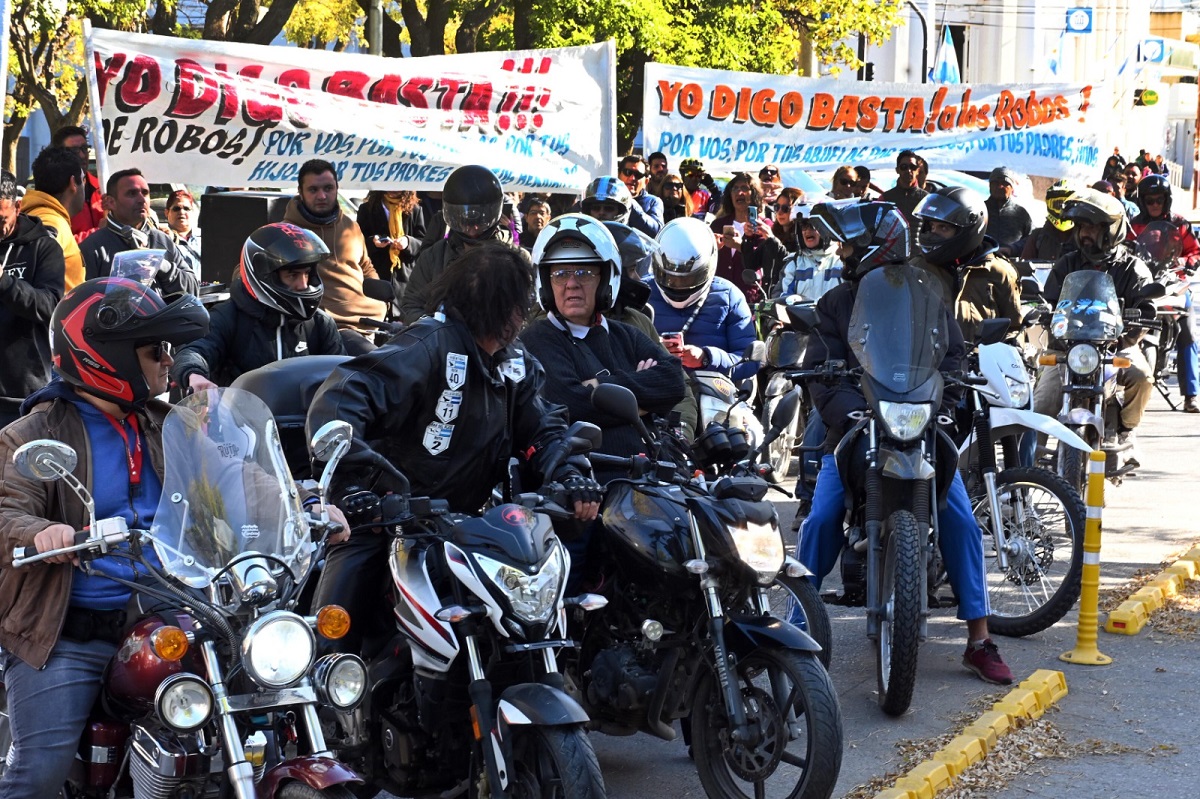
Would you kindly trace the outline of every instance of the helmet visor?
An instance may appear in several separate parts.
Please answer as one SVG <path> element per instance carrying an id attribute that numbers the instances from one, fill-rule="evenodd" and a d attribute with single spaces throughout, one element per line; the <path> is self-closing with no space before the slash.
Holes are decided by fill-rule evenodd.
<path id="1" fill-rule="evenodd" d="M 938 221 L 957 226 L 961 225 L 956 216 L 964 209 L 962 205 L 954 199 L 937 194 L 930 194 L 921 199 L 912 214 L 919 219 Z"/>
<path id="2" fill-rule="evenodd" d="M 495 226 L 500 220 L 502 208 L 502 200 L 493 203 L 475 204 L 463 204 L 443 203 L 443 213 L 447 226 L 451 229 L 470 236 L 477 235 Z"/>

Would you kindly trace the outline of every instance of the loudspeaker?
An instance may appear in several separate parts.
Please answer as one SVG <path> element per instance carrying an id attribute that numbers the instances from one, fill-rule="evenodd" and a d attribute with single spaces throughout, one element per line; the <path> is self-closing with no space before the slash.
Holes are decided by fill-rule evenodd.
<path id="1" fill-rule="evenodd" d="M 283 221 L 287 206 L 293 195 L 285 193 L 264 191 L 235 191 L 205 194 L 201 198 L 200 225 L 202 237 L 201 276 L 204 283 L 229 283 L 240 261 L 242 247 L 251 233 L 263 225 Z"/>

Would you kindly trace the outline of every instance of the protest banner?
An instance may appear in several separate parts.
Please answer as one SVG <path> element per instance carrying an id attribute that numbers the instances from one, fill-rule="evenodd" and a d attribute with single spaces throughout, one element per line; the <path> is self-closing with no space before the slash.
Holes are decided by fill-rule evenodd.
<path id="1" fill-rule="evenodd" d="M 1001 165 L 1032 175 L 1081 178 L 1098 177 L 1102 166 L 1097 134 L 1104 129 L 1105 92 L 1098 86 L 1078 84 L 958 85 L 871 83 L 821 78 L 806 78 L 679 67 L 653 63 L 645 66 L 644 137 L 647 151 L 663 151 L 673 163 L 688 156 L 702 159 L 709 171 L 757 171 L 765 164 L 822 171 L 846 164 L 894 168 L 896 155 L 906 148 L 920 153 L 933 167 L 985 171 Z"/>
<path id="2" fill-rule="evenodd" d="M 102 176 L 129 167 L 139 167 L 150 181 L 232 186 L 295 188 L 300 165 L 314 157 L 333 162 L 343 189 L 440 189 L 451 170 L 469 162 L 491 167 L 510 190 L 580 191 L 594 175 L 615 172 L 615 48 L 612 42 L 569 48 L 396 59 L 295 48 L 224 43 L 92 29 L 87 36 L 94 127 L 103 131 L 103 152 L 98 154 Z"/>

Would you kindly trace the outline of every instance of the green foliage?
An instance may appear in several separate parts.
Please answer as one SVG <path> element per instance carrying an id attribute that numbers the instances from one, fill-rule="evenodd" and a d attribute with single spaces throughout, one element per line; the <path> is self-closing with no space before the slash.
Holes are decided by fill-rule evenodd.
<path id="1" fill-rule="evenodd" d="M 284 28 L 284 33 L 288 41 L 303 47 L 323 48 L 329 42 L 337 42 L 340 46 L 336 49 L 342 49 L 353 38 L 362 39 L 365 20 L 362 16 L 357 0 L 299 0 Z"/>

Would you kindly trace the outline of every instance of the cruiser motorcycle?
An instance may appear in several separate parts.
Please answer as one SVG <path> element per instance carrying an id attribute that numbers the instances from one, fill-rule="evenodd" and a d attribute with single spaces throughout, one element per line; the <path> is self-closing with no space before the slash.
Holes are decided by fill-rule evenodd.
<path id="1" fill-rule="evenodd" d="M 132 582 L 107 569 L 103 574 L 132 589 L 142 612 L 129 627 L 104 676 L 101 696 L 80 741 L 79 756 L 66 780 L 66 796 L 148 799 L 163 797 L 347 799 L 362 779 L 334 756 L 322 733 L 318 709 L 350 710 L 363 699 L 367 673 L 363 661 L 352 655 L 317 656 L 317 640 L 343 636 L 351 622 L 343 609 L 327 605 L 311 616 L 297 614 L 293 606 L 333 525 L 308 518 L 301 506 L 301 495 L 289 475 L 271 414 L 256 397 L 233 389 L 216 389 L 192 394 L 169 412 L 162 431 L 165 466 L 162 497 L 149 530 L 128 529 L 124 518 L 95 519 L 93 498 L 74 474 L 78 457 L 72 448 L 53 440 L 34 440 L 16 450 L 15 466 L 24 477 L 66 483 L 87 507 L 92 521 L 73 546 L 42 552 L 28 546 L 14 551 L 12 569 L 28 568 L 51 556 L 73 553 L 90 572 L 100 557 L 139 565 L 149 574 Z M 12 746 L 6 713 L 0 716 L 0 741 Z"/>

